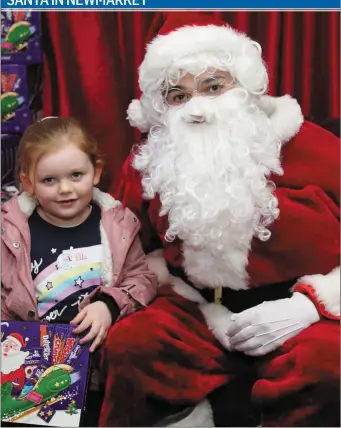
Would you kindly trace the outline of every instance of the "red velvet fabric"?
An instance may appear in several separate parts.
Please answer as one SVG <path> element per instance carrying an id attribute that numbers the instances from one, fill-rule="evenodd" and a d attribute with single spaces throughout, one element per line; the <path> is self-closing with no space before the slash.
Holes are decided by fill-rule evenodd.
<path id="1" fill-rule="evenodd" d="M 340 426 L 339 401 L 339 373 L 340 369 L 339 324 L 328 321 L 319 322 L 288 341 L 277 351 L 261 358 L 246 357 L 241 354 L 228 352 L 221 347 L 208 329 L 197 304 L 187 300 L 175 293 L 170 286 L 161 287 L 159 298 L 146 309 L 134 314 L 115 325 L 110 331 L 102 355 L 102 364 L 106 370 L 106 391 L 99 426 L 152 426 L 163 416 L 173 414 L 181 404 L 187 405 L 196 404 L 221 385 L 226 385 L 227 391 L 224 409 L 226 419 L 224 426 L 231 426 L 234 417 L 238 417 L 233 411 L 236 405 L 235 400 L 240 399 L 245 411 L 252 403 L 262 415 L 262 426 Z M 257 379 L 249 384 L 251 388 L 240 391 L 247 378 Z"/>
<path id="2" fill-rule="evenodd" d="M 134 142 L 139 142 L 139 134 L 129 126 L 126 116 L 126 111 L 130 101 L 139 95 L 137 70 L 143 59 L 146 41 L 154 37 L 165 21 L 167 14 L 179 12 L 50 12 L 42 13 L 44 52 L 44 115 L 73 115 L 83 122 L 97 139 L 105 160 L 108 175 L 107 186 L 111 181 L 111 189 L 117 189 L 120 169 Z M 206 12 L 201 15 L 215 15 L 237 29 L 246 32 L 262 45 L 264 57 L 268 67 L 270 79 L 270 95 L 281 95 L 288 93 L 297 98 L 302 105 L 304 114 L 320 120 L 339 117 L 340 75 L 340 25 L 338 12 L 280 12 L 276 11 L 256 12 L 231 11 L 227 12 Z M 187 19 L 193 12 L 180 12 Z"/>

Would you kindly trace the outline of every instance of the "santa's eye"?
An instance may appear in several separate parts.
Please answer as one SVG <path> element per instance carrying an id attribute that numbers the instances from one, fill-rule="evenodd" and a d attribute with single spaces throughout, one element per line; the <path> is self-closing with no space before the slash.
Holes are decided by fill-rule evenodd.
<path id="1" fill-rule="evenodd" d="M 215 84 L 215 85 L 210 86 L 208 89 L 209 92 L 216 92 L 222 89 L 222 85 Z"/>
<path id="2" fill-rule="evenodd" d="M 173 101 L 176 102 L 180 102 L 185 100 L 186 98 L 185 94 L 177 94 L 179 95 L 175 95 L 173 98 Z"/>
<path id="3" fill-rule="evenodd" d="M 182 104 L 186 102 L 188 97 L 187 94 L 180 90 L 175 88 L 168 90 L 168 92 L 166 98 L 166 103 L 169 105 L 175 105 Z"/>
<path id="4" fill-rule="evenodd" d="M 202 92 L 203 94 L 212 95 L 220 94 L 222 91 L 224 87 L 224 85 L 218 82 L 213 82 L 207 85 L 202 88 Z"/>

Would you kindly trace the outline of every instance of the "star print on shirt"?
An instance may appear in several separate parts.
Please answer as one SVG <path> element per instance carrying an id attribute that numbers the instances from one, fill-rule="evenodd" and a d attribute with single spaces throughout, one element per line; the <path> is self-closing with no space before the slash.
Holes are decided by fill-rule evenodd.
<path id="1" fill-rule="evenodd" d="M 52 254 L 55 254 L 57 250 L 58 249 L 52 248 L 51 251 Z"/>
<path id="2" fill-rule="evenodd" d="M 80 275 L 75 281 L 74 279 L 75 285 L 76 286 L 80 286 L 78 287 L 82 288 L 82 285 L 84 281 L 81 277 Z"/>
<path id="3" fill-rule="evenodd" d="M 53 288 L 52 282 L 47 282 L 46 286 L 47 290 L 49 290 Z"/>

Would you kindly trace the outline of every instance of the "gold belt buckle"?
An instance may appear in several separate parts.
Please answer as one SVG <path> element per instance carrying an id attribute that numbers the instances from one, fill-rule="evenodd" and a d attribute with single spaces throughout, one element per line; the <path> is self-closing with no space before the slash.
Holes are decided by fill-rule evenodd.
<path id="1" fill-rule="evenodd" d="M 222 303 L 222 288 L 221 286 L 214 288 L 214 303 L 218 305 L 221 305 Z"/>

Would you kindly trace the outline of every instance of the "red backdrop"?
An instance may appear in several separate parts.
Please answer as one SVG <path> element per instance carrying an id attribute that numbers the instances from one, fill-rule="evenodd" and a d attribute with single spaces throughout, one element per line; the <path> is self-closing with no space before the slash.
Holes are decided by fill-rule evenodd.
<path id="1" fill-rule="evenodd" d="M 104 188 L 110 183 L 114 188 L 122 164 L 132 145 L 139 137 L 126 120 L 126 110 L 130 100 L 138 95 L 137 70 L 143 58 L 146 40 L 157 33 L 164 20 L 164 13 L 158 12 L 47 12 L 42 15 L 44 58 L 44 115 L 72 115 L 83 121 L 98 140 L 101 150 L 105 157 L 107 176 Z M 218 14 L 232 26 L 245 32 L 262 45 L 270 76 L 270 93 L 274 95 L 290 94 L 299 100 L 305 115 L 321 121 L 339 117 L 340 69 L 340 16 L 338 12 L 211 12 Z"/>

